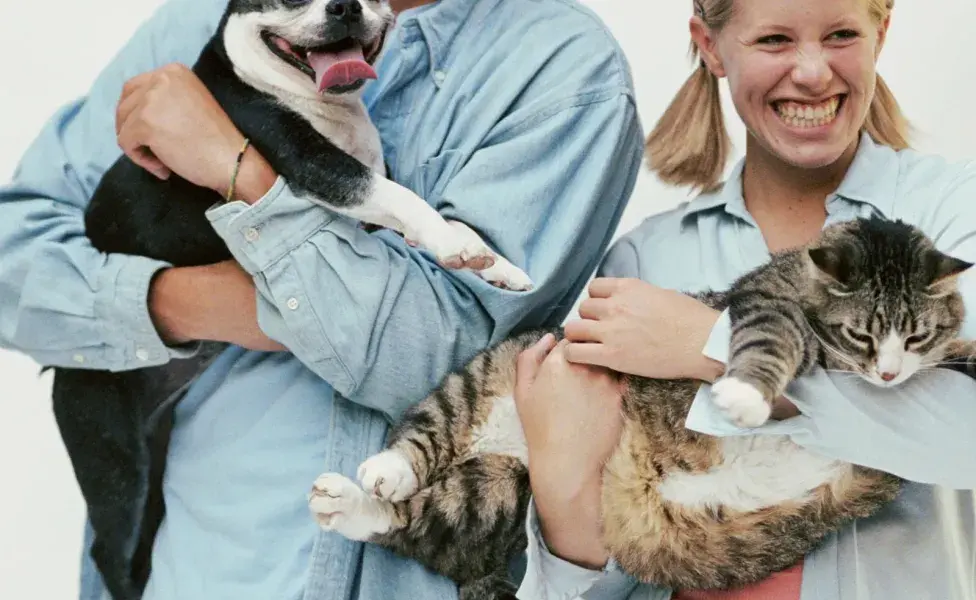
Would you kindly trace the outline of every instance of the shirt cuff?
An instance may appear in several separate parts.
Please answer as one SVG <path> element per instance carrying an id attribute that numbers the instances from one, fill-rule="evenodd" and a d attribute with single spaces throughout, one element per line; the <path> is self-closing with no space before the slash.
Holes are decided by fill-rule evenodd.
<path id="1" fill-rule="evenodd" d="M 731 329 L 730 312 L 726 308 L 720 315 L 713 327 L 702 351 L 703 355 L 711 359 L 727 365 L 731 338 Z"/>
<path id="2" fill-rule="evenodd" d="M 96 303 L 97 316 L 100 322 L 106 323 L 110 330 L 107 339 L 116 341 L 110 346 L 120 350 L 119 361 L 110 361 L 115 370 L 129 370 L 166 364 L 172 359 L 190 358 L 198 351 L 200 344 L 195 342 L 175 347 L 167 346 L 160 337 L 150 315 L 148 303 L 149 286 L 154 275 L 170 264 L 138 256 L 130 256 L 122 265 L 116 276 L 114 284 L 102 288 L 113 292 L 110 296 Z M 80 364 L 84 361 L 76 359 Z"/>
<path id="3" fill-rule="evenodd" d="M 589 598 L 623 599 L 637 585 L 633 580 L 617 568 L 612 560 L 603 570 L 597 571 L 587 569 L 558 558 L 549 551 L 540 530 L 534 499 L 529 503 L 526 527 L 528 536 L 526 572 L 516 596 L 520 600 L 578 600 Z M 594 596 L 591 591 L 600 593 Z"/>
<path id="4" fill-rule="evenodd" d="M 703 383 L 698 389 L 685 421 L 685 428 L 700 433 L 717 437 L 763 434 L 776 435 L 792 435 L 804 430 L 800 421 L 793 419 L 778 421 L 771 420 L 757 428 L 746 428 L 737 426 L 727 419 L 711 401 L 711 384 Z M 702 351 L 705 356 L 724 364 L 728 364 L 731 341 L 731 324 L 729 310 L 725 309 L 713 327 Z"/>
<path id="5" fill-rule="evenodd" d="M 252 205 L 239 201 L 220 203 L 207 210 L 206 215 L 212 226 L 228 247 L 231 253 L 242 267 L 253 276 L 263 271 L 299 246 L 313 234 L 323 228 L 336 218 L 337 214 L 305 197 L 293 193 L 283 178 L 279 176 L 270 190 L 260 199 Z"/>

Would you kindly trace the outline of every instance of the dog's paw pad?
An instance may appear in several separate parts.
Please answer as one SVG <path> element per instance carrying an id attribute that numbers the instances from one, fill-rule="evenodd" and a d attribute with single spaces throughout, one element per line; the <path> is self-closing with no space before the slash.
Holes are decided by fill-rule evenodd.
<path id="1" fill-rule="evenodd" d="M 499 258 L 495 265 L 489 268 L 479 271 L 478 274 L 484 280 L 499 288 L 514 291 L 527 291 L 533 289 L 533 283 L 530 277 L 523 271 L 505 259 Z"/>

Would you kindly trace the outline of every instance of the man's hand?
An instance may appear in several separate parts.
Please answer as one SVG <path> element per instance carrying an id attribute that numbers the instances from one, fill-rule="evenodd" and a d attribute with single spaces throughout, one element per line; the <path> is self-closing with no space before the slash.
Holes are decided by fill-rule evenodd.
<path id="1" fill-rule="evenodd" d="M 116 129 L 119 145 L 129 158 L 161 179 L 167 179 L 173 172 L 194 184 L 211 189 L 222 195 L 227 193 L 237 158 L 245 139 L 209 91 L 194 73 L 184 65 L 171 64 L 135 77 L 126 83 L 116 112 Z M 251 203 L 260 199 L 273 185 L 277 175 L 255 148 L 248 148 L 235 184 L 235 198 Z"/>

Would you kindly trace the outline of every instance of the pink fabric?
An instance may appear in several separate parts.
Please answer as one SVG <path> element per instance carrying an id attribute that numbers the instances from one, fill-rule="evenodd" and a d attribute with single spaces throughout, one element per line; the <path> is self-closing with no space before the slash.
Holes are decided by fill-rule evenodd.
<path id="1" fill-rule="evenodd" d="M 734 590 L 678 590 L 672 596 L 672 600 L 799 600 L 800 597 L 803 561 L 790 568 L 772 575 L 768 578 L 756 584 Z"/>

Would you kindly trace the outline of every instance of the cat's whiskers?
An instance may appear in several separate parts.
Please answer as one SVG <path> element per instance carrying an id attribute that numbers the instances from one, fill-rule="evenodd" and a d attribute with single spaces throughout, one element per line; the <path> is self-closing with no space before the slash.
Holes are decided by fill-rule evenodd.
<path id="1" fill-rule="evenodd" d="M 860 366 L 852 359 L 846 355 L 841 351 L 824 340 L 822 336 L 815 331 L 813 331 L 814 335 L 818 340 L 823 348 L 829 352 L 841 362 L 851 367 L 856 372 L 860 372 L 861 370 Z"/>

